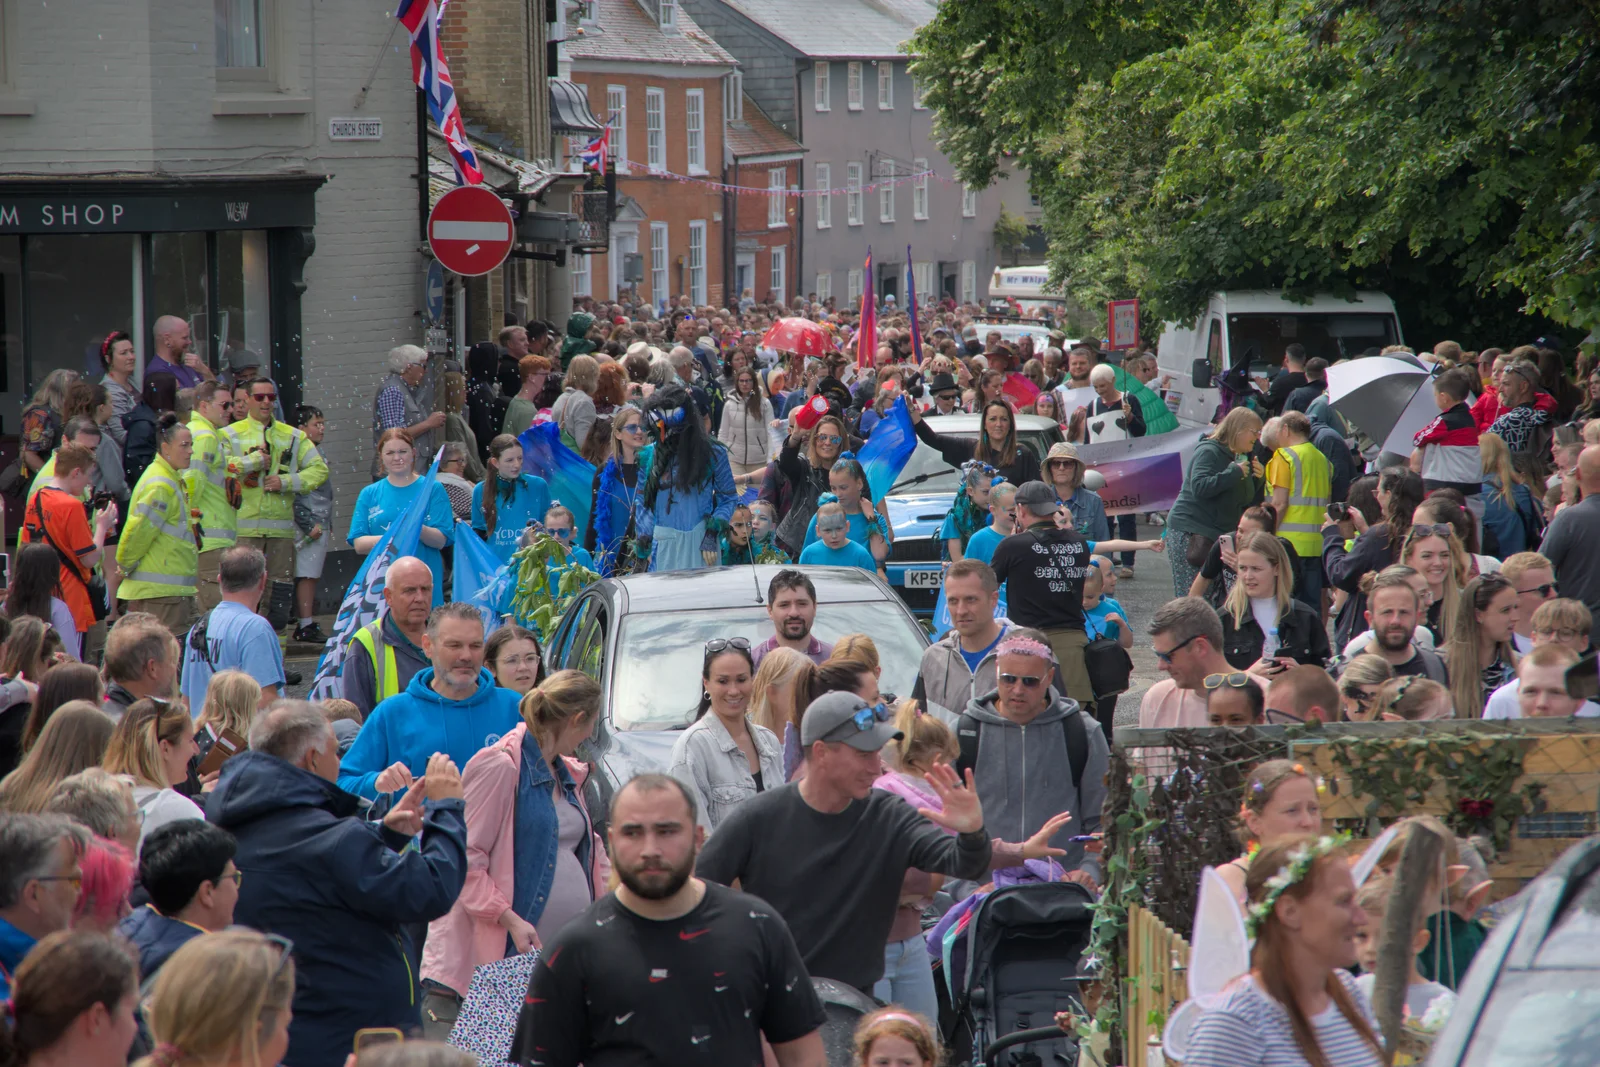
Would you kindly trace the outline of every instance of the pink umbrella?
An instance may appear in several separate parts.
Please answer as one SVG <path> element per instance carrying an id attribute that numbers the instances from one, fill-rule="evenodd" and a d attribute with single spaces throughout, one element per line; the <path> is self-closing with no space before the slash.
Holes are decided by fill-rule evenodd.
<path id="1" fill-rule="evenodd" d="M 805 356 L 822 356 L 834 350 L 831 336 L 820 324 L 805 318 L 787 317 L 779 320 L 770 327 L 761 340 L 762 346 L 780 351 L 792 352 Z"/>

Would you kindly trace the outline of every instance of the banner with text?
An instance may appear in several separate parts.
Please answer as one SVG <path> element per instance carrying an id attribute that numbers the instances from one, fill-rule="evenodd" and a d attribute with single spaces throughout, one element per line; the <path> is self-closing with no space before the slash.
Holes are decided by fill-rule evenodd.
<path id="1" fill-rule="evenodd" d="M 1183 484 L 1184 475 L 1195 447 L 1207 431 L 1199 429 L 1181 429 L 1159 435 L 1079 446 L 1077 455 L 1087 468 L 1098 471 L 1107 480 L 1100 492 L 1108 516 L 1166 510 L 1172 506 Z"/>

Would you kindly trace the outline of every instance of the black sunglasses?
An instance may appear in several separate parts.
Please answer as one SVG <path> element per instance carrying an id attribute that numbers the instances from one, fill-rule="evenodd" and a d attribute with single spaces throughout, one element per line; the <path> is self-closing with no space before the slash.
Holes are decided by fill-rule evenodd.
<path id="1" fill-rule="evenodd" d="M 1202 635 L 1196 634 L 1173 646 L 1173 648 L 1165 652 L 1156 649 L 1152 646 L 1151 650 L 1158 660 L 1165 663 L 1170 663 L 1173 655 Z"/>
<path id="2" fill-rule="evenodd" d="M 1527 589 L 1521 589 L 1517 590 L 1518 595 L 1534 593 L 1538 594 L 1540 598 L 1546 598 L 1559 593 L 1559 588 L 1558 584 L 1554 582 L 1542 584 L 1538 586 Z"/>

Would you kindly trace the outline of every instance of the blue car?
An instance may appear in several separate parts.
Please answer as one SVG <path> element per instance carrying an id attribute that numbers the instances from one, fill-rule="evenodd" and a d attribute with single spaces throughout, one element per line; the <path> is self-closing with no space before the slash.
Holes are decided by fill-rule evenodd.
<path id="1" fill-rule="evenodd" d="M 939 452 L 920 442 L 884 504 L 895 537 L 886 566 L 890 585 L 916 616 L 931 618 L 937 600 L 943 572 L 938 532 L 955 499 L 959 486 L 960 472 L 944 461 Z M 1050 418 L 1026 414 L 1016 416 L 1020 444 L 1036 454 L 1042 467 L 1050 446 L 1064 439 L 1059 426 Z M 976 440 L 980 431 L 980 417 L 975 414 L 924 417 L 929 428 L 940 434 Z"/>

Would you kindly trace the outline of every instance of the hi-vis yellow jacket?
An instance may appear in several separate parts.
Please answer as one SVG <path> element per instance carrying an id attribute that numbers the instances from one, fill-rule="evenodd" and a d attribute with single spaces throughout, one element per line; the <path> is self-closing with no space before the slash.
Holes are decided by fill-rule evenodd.
<path id="1" fill-rule="evenodd" d="M 235 468 L 242 473 L 261 472 L 257 486 L 244 485 L 242 504 L 237 513 L 237 537 L 258 537 L 294 538 L 293 506 L 295 494 L 319 488 L 329 476 L 328 468 L 315 446 L 300 430 L 277 420 L 265 427 L 255 419 L 247 418 L 230 425 L 223 431 L 232 453 Z M 282 479 L 282 488 L 273 492 L 264 488 L 265 478 L 274 474 Z M 264 441 L 267 446 L 266 456 L 256 450 Z"/>
<path id="2" fill-rule="evenodd" d="M 193 452 L 190 465 L 182 474 L 192 508 L 199 509 L 202 540 L 200 551 L 204 552 L 231 547 L 237 542 L 237 512 L 228 503 L 226 488 L 231 450 L 221 431 L 196 411 L 188 423 L 193 439 Z"/>
<path id="3" fill-rule="evenodd" d="M 188 498 L 179 473 L 158 452 L 140 478 L 131 496 L 129 517 L 117 547 L 116 560 L 125 576 L 118 589 L 118 597 L 129 601 L 174 596 L 194 596 L 197 589 L 198 552 L 192 529 Z"/>

